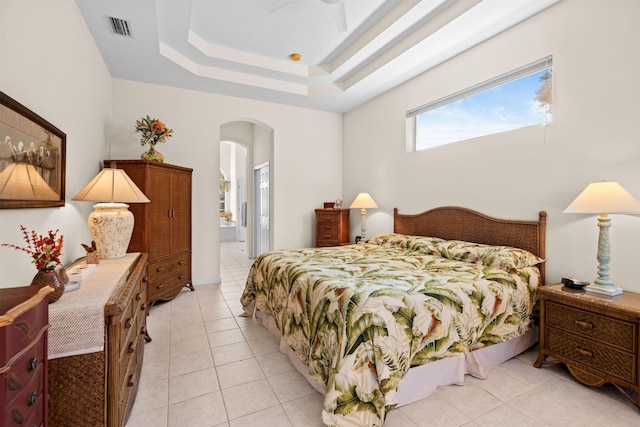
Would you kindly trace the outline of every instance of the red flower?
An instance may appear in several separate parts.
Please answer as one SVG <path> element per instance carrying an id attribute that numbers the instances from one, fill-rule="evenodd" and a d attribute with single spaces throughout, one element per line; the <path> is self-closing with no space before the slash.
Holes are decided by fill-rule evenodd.
<path id="1" fill-rule="evenodd" d="M 29 234 L 24 226 L 20 226 L 23 233 L 25 242 L 27 243 L 26 247 L 21 247 L 11 244 L 2 244 L 1 246 L 11 247 L 15 249 L 20 250 L 29 254 L 33 258 L 33 262 L 36 266 L 38 270 L 53 268 L 61 263 L 60 258 L 62 251 L 64 236 L 57 237 L 58 229 L 55 231 L 49 230 L 47 236 L 39 235 L 33 230 Z"/>

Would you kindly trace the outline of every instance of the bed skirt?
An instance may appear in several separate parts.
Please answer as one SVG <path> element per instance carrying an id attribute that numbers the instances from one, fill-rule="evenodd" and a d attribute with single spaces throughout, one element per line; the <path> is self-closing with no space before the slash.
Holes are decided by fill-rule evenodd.
<path id="1" fill-rule="evenodd" d="M 406 405 L 417 401 L 434 392 L 439 385 L 463 385 L 465 373 L 484 380 L 492 368 L 518 355 L 537 343 L 539 335 L 537 327 L 529 329 L 527 333 L 514 339 L 466 353 L 449 357 L 423 365 L 411 368 L 409 372 L 399 385 L 397 394 L 398 406 Z M 309 375 L 307 366 L 297 357 L 284 340 L 280 339 L 279 347 L 281 352 L 287 355 L 292 364 L 305 378 L 315 390 L 324 395 L 325 387 Z M 255 316 L 260 319 L 264 327 L 277 338 L 281 338 L 281 334 L 271 316 L 256 310 Z"/>

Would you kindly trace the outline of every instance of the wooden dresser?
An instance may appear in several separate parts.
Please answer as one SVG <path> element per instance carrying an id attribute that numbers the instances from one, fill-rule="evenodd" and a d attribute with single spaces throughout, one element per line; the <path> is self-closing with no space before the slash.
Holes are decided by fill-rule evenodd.
<path id="1" fill-rule="evenodd" d="M 66 293 L 55 303 L 49 306 L 50 320 L 49 343 L 49 417 L 50 427 L 84 426 L 124 426 L 132 408 L 137 392 L 143 359 L 147 309 L 146 286 L 146 272 L 147 254 L 129 253 L 122 258 L 101 260 L 96 269 L 83 279 L 78 290 Z"/>
<path id="2" fill-rule="evenodd" d="M 350 228 L 349 209 L 344 209 L 324 208 L 315 210 L 316 216 L 316 246 L 320 247 L 335 246 L 343 244 L 348 244 L 350 240 Z"/>
<path id="3" fill-rule="evenodd" d="M 147 252 L 149 257 L 148 272 L 148 297 L 150 305 L 159 300 L 169 300 L 175 297 L 183 287 L 187 286 L 193 291 L 191 271 L 191 212 L 192 190 L 192 169 L 168 164 L 141 160 L 104 160 L 105 167 L 109 167 L 112 161 L 116 162 L 117 167 L 124 170 L 149 199 L 150 203 L 131 204 L 129 210 L 134 214 L 135 224 L 128 252 Z"/>
<path id="4" fill-rule="evenodd" d="M 0 426 L 7 427 L 30 426 L 47 426 L 47 403 L 48 387 L 47 383 L 48 363 L 47 358 L 48 300 L 47 295 L 52 289 L 45 287 L 28 286 L 24 287 L 0 289 L 0 404 L 2 408 L 0 415 Z"/>
<path id="5" fill-rule="evenodd" d="M 640 331 L 640 294 L 625 292 L 620 296 L 612 298 L 590 294 L 585 291 L 566 288 L 561 283 L 540 288 L 541 308 L 540 350 L 534 366 L 538 368 L 547 363 L 564 363 L 575 378 L 586 385 L 600 386 L 607 382 L 611 383 L 636 405 L 640 408 L 640 360 L 639 353 Z"/>

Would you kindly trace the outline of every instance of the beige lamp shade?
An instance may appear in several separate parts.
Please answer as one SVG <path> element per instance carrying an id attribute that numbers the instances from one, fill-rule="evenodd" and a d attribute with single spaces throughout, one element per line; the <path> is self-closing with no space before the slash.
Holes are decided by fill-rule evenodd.
<path id="1" fill-rule="evenodd" d="M 378 208 L 378 205 L 376 203 L 368 193 L 359 193 L 355 199 L 350 206 L 350 208 Z"/>
<path id="2" fill-rule="evenodd" d="M 100 173 L 81 190 L 72 200 L 81 201 L 110 202 L 133 203 L 143 203 L 150 201 L 129 177 L 124 170 L 115 168 L 104 168 Z"/>
<path id="3" fill-rule="evenodd" d="M 58 200 L 59 196 L 44 180 L 33 165 L 24 163 L 12 163 L 0 173 L 0 199 L 9 200 Z"/>
<path id="4" fill-rule="evenodd" d="M 640 202 L 627 191 L 623 186 L 616 182 L 598 182 L 589 184 L 564 211 L 564 213 L 583 213 L 587 214 L 616 213 L 622 214 L 627 213 L 640 213 Z"/>
<path id="5" fill-rule="evenodd" d="M 105 168 L 71 200 L 105 202 L 94 205 L 94 210 L 89 216 L 88 225 L 100 259 L 120 258 L 125 256 L 131 237 L 134 225 L 134 216 L 128 209 L 127 203 L 145 203 L 150 201 L 122 169 L 112 168 Z"/>

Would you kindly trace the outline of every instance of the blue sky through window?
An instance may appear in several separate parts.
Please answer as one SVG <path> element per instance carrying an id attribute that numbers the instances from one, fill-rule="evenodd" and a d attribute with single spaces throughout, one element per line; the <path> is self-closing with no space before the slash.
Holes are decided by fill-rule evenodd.
<path id="1" fill-rule="evenodd" d="M 536 91 L 544 84 L 540 78 L 547 70 L 551 73 L 551 67 L 519 78 L 420 114 L 416 117 L 417 121 L 416 138 L 416 149 L 420 150 L 454 142 L 539 124 L 551 121 L 551 115 L 536 99 Z M 545 122 L 545 112 L 547 116 Z"/>

